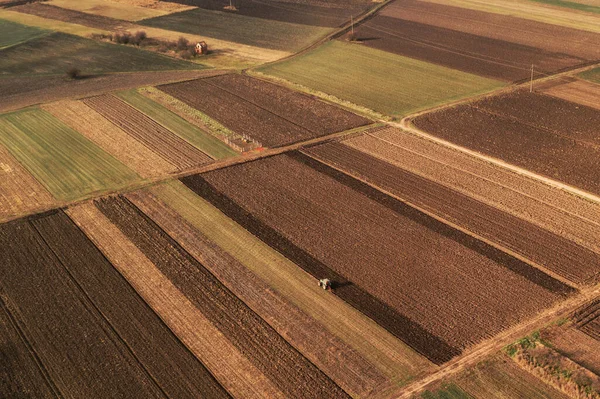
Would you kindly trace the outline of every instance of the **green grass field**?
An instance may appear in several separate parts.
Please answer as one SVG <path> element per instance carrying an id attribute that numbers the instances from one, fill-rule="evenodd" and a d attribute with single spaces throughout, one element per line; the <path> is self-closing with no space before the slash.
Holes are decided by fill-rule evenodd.
<path id="1" fill-rule="evenodd" d="M 600 7 L 598 6 L 590 5 L 574 2 L 562 0 L 530 0 L 532 1 L 545 4 L 556 6 L 573 9 L 586 12 L 595 13 L 600 13 Z"/>
<path id="2" fill-rule="evenodd" d="M 50 31 L 20 24 L 6 20 L 0 18 L 0 49 L 18 44 L 50 33 Z"/>
<path id="3" fill-rule="evenodd" d="M 181 32 L 205 36 L 217 39 L 270 49 L 285 51 L 296 51 L 306 46 L 324 36 L 332 30 L 329 28 L 317 27 L 244 16 L 232 13 L 199 9 L 196 9 L 139 21 L 143 25 Z"/>
<path id="4" fill-rule="evenodd" d="M 473 397 L 468 394 L 461 389 L 457 386 L 453 384 L 449 384 L 436 391 L 426 391 L 421 394 L 421 398 L 426 399 L 473 399 Z"/>
<path id="5" fill-rule="evenodd" d="M 45 111 L 38 109 L 26 109 L 0 116 L 0 141 L 27 170 L 59 200 L 75 200 L 92 193 L 116 189 L 123 187 L 139 178 L 135 173 L 98 147 Z"/>
<path id="6" fill-rule="evenodd" d="M 203 69 L 202 65 L 178 60 L 142 50 L 129 46 L 102 43 L 72 35 L 56 32 L 0 51 L 0 76 L 6 74 L 63 74 L 71 67 L 75 67 L 81 70 L 83 74 L 95 74 L 109 72 L 119 72 Z"/>
<path id="7" fill-rule="evenodd" d="M 403 116 L 416 111 L 502 87 L 504 83 L 421 61 L 362 46 L 338 41 L 332 41 L 304 55 L 285 61 L 258 68 L 258 72 L 278 77 L 339 98 L 384 114 L 395 116 Z"/>
<path id="8" fill-rule="evenodd" d="M 600 84 L 600 67 L 599 67 L 579 74 L 578 76 L 583 79 L 590 81 L 594 83 Z"/>
<path id="9" fill-rule="evenodd" d="M 224 143 L 208 133 L 201 130 L 154 101 L 144 96 L 134 89 L 118 93 L 118 96 L 128 103 L 133 106 L 196 147 L 214 159 L 221 159 L 239 154 Z"/>

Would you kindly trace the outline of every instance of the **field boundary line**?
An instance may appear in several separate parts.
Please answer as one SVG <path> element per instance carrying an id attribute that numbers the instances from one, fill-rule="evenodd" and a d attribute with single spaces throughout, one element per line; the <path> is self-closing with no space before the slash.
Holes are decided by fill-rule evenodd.
<path id="1" fill-rule="evenodd" d="M 448 226 L 472 237 L 525 263 L 546 274 L 556 280 L 575 290 L 579 290 L 579 286 L 565 278 L 549 270 L 527 258 L 503 246 L 483 237 L 478 234 L 447 220 L 442 217 L 415 204 L 411 201 L 406 200 L 384 189 L 340 168 L 307 152 L 301 151 L 304 154 L 319 162 L 323 163 L 330 167 L 359 181 L 403 203 Z"/>
<path id="2" fill-rule="evenodd" d="M 523 176 L 542 182 L 551 187 L 562 190 L 594 203 L 600 204 L 600 197 L 596 195 L 559 181 L 536 173 L 515 165 L 509 163 L 494 157 L 489 156 L 439 138 L 418 129 L 411 123 L 410 116 L 404 119 L 399 123 L 389 123 L 393 126 L 398 127 L 408 132 L 417 136 L 475 157 L 493 165 L 509 170 Z"/>
<path id="3" fill-rule="evenodd" d="M 149 379 L 156 388 L 163 394 L 166 399 L 170 396 L 164 391 L 162 387 L 140 360 L 128 343 L 120 335 L 113 325 L 97 306 L 76 278 L 72 274 L 68 268 L 62 261 L 58 255 L 34 223 L 28 222 L 46 247 L 51 253 L 63 270 L 71 284 L 79 294 L 74 293 L 87 311 L 96 316 L 96 320 L 98 320 L 100 328 L 107 333 L 107 338 L 114 343 L 118 352 L 122 353 L 127 350 L 140 369 Z M 81 231 L 77 225 L 73 222 L 79 231 Z M 88 241 L 90 239 L 82 232 Z M 71 221 L 69 216 L 65 214 Z"/>
<path id="4" fill-rule="evenodd" d="M 0 293 L 0 312 L 4 312 L 7 316 L 12 327 L 14 328 L 29 352 L 34 361 L 38 367 L 45 381 L 56 398 L 65 398 L 65 397 L 56 385 L 38 354 L 34 346 L 27 337 L 27 335 L 24 328 L 19 321 L 19 317 L 15 315 L 16 311 L 11 309 L 11 306 L 9 305 L 10 299 Z"/>

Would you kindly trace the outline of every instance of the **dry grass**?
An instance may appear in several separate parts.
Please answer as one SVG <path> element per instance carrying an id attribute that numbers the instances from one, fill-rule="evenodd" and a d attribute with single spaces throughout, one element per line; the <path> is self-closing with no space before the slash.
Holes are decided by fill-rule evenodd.
<path id="1" fill-rule="evenodd" d="M 168 162 L 110 122 L 88 106 L 80 101 L 67 100 L 45 105 L 41 107 L 49 112 L 111 154 L 144 178 L 149 178 L 167 174 L 177 170 L 176 166 Z"/>
<path id="2" fill-rule="evenodd" d="M 600 85 L 582 80 L 578 80 L 573 82 L 551 87 L 543 91 L 543 93 L 569 101 L 577 103 L 600 110 Z"/>
<path id="3" fill-rule="evenodd" d="M 87 203 L 70 209 L 66 212 L 80 227 L 170 328 L 182 341 L 204 364 L 227 391 L 235 397 L 261 398 L 266 396 L 275 398 L 284 397 L 279 390 L 243 356 L 223 335 L 157 268 L 138 248 L 91 203 Z"/>
<path id="4" fill-rule="evenodd" d="M 67 9 L 84 12 L 91 14 L 129 21 L 134 21 L 166 15 L 172 12 L 182 11 L 195 8 L 175 3 L 171 3 L 159 1 L 149 1 L 129 0 L 125 1 L 113 0 L 50 0 L 48 4 Z"/>

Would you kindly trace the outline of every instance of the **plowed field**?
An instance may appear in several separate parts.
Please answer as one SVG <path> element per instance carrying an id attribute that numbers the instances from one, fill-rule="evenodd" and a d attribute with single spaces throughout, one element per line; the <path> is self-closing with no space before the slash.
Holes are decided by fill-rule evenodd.
<path id="1" fill-rule="evenodd" d="M 112 95 L 107 94 L 86 99 L 82 101 L 114 124 L 122 129 L 134 138 L 154 151 L 167 161 L 182 169 L 207 163 L 213 160 L 208 156 L 167 129 L 133 107 Z"/>
<path id="2" fill-rule="evenodd" d="M 357 39 L 364 39 L 363 44 L 367 46 L 463 71 L 490 78 L 506 81 L 517 81 L 530 78 L 530 66 L 535 65 L 535 77 L 545 76 L 550 73 L 588 62 L 584 59 L 573 57 L 566 54 L 554 53 L 527 46 L 475 35 L 401 19 L 378 15 L 360 26 L 356 31 Z"/>
<path id="3" fill-rule="evenodd" d="M 519 18 L 514 14 L 503 15 L 431 2 L 415 0 L 398 0 L 381 10 L 380 14 L 387 17 L 396 18 L 474 35 L 522 45 L 535 48 L 549 52 L 567 54 L 590 61 L 600 59 L 600 35 L 582 30 L 565 27 L 554 24 L 535 21 L 528 19 Z M 512 3 L 521 6 L 524 4 Z"/>
<path id="4" fill-rule="evenodd" d="M 334 292 L 432 360 L 441 363 L 459 353 L 461 349 L 492 335 L 538 311 L 568 292 L 568 288 L 522 263 L 518 266 L 531 272 L 515 272 L 513 266 L 517 261 L 479 242 L 474 242 L 413 209 L 345 175 L 298 154 L 291 156 L 279 156 L 182 179 L 184 183 L 211 202 L 229 216 L 317 278 L 330 277 L 334 282 Z"/>
<path id="5" fill-rule="evenodd" d="M 34 15 L 49 19 L 53 19 L 65 22 L 74 23 L 99 29 L 106 30 L 124 30 L 133 26 L 128 22 L 106 17 L 58 7 L 56 6 L 40 3 L 29 3 L 23 5 L 11 8 L 11 10 Z"/>
<path id="6" fill-rule="evenodd" d="M 153 380 L 168 397 L 187 398 L 196 398 L 199 391 L 211 398 L 228 398 L 229 396 L 206 369 L 173 334 L 169 329 L 119 273 L 66 215 L 61 212 L 31 222 L 42 238 L 77 284 L 122 340 Z"/>
<path id="7" fill-rule="evenodd" d="M 249 136 L 267 146 L 278 146 L 346 130 L 366 124 L 370 121 L 349 112 L 307 96 L 273 84 L 244 76 L 230 74 L 215 78 L 197 80 L 161 86 L 161 90 L 193 107 L 202 111 L 237 133 Z"/>
<path id="8" fill-rule="evenodd" d="M 549 177 L 597 194 L 600 193 L 600 182 L 597 177 L 597 171 L 600 167 L 600 139 L 597 133 L 597 128 L 600 124 L 600 112 L 594 109 L 552 97 L 523 91 L 518 91 L 510 94 L 493 97 L 476 102 L 422 115 L 412 120 L 415 126 L 426 132 L 451 142 L 494 157 Z"/>
<path id="9" fill-rule="evenodd" d="M 10 308 L 15 318 L 20 320 L 25 337 L 31 344 L 58 390 L 64 397 L 129 397 L 136 395 L 148 398 L 160 398 L 165 397 L 156 384 L 107 322 L 71 278 L 59 260 L 30 222 L 21 220 L 0 225 L 0 268 L 2 276 L 1 288 L 15 306 Z M 89 267 L 95 266 L 90 262 Z"/>
<path id="10" fill-rule="evenodd" d="M 289 397 L 305 398 L 310 397 L 348 397 L 346 393 L 317 368 L 292 347 L 271 327 L 222 284 L 201 264 L 192 257 L 161 229 L 157 226 L 128 201 L 120 197 L 97 200 L 95 205 L 127 236 L 211 321 L 225 336 Z"/>
<path id="11" fill-rule="evenodd" d="M 584 81 L 576 81 L 559 85 L 543 90 L 543 93 L 568 101 L 577 103 L 597 109 L 600 113 L 600 85 Z"/>
<path id="12" fill-rule="evenodd" d="M 600 343 L 600 298 L 579 311 L 573 316 L 575 323 L 579 329 L 591 337 L 599 341 Z"/>
<path id="13" fill-rule="evenodd" d="M 477 200 L 439 184 L 340 143 L 333 143 L 311 148 L 308 152 L 315 155 L 326 162 L 397 196 L 401 199 L 432 212 L 437 215 L 487 239 L 500 244 L 575 283 L 593 283 L 600 275 L 600 255 L 569 240 Z M 540 278 L 548 278 L 541 273 Z M 389 153 L 395 152 L 392 146 Z"/>

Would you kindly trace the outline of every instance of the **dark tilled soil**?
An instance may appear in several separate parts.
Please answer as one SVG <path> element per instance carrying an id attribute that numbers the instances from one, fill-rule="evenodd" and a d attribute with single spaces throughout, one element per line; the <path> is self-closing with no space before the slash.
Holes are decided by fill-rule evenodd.
<path id="1" fill-rule="evenodd" d="M 576 104 L 525 91 L 520 91 L 515 93 L 496 97 L 419 116 L 412 121 L 416 127 L 440 138 L 496 158 L 593 193 L 600 194 L 600 180 L 597 175 L 600 168 L 600 149 L 597 136 L 594 132 L 598 111 Z"/>
<path id="2" fill-rule="evenodd" d="M 31 222 L 44 240 L 73 278 L 123 341 L 168 397 L 177 398 L 196 398 L 199 392 L 209 398 L 230 398 L 227 393 L 202 364 L 178 339 L 129 284 L 69 218 L 66 214 L 61 212 Z"/>
<path id="3" fill-rule="evenodd" d="M 426 209 L 454 223 L 502 245 L 560 275 L 575 283 L 583 283 L 600 274 L 600 255 L 546 230 L 432 181 L 411 173 L 365 153 L 340 143 L 332 143 L 309 149 L 309 153 L 339 168 L 418 206 Z M 566 286 L 521 262 L 506 262 L 506 266 L 514 265 L 511 269 L 538 284 L 555 291 L 568 293 L 570 290 Z"/>
<path id="4" fill-rule="evenodd" d="M 0 296 L 0 396 L 4 398 L 25 398 L 29 397 L 49 399 L 58 397 L 54 385 L 47 377 L 47 373 L 41 366 L 34 351 L 20 329 L 17 321 L 6 304 L 5 299 Z"/>
<path id="5" fill-rule="evenodd" d="M 159 227 L 127 200 L 121 197 L 96 200 L 96 205 L 177 287 L 181 290 L 226 337 L 290 398 L 346 398 L 349 396 L 324 374 L 291 346 L 271 327 L 230 291 L 206 269 Z"/>
<path id="6" fill-rule="evenodd" d="M 106 30 L 121 30 L 128 29 L 135 26 L 128 22 L 108 17 L 90 14 L 78 11 L 58 7 L 51 5 L 39 3 L 28 3 L 15 7 L 11 7 L 11 11 L 15 11 L 38 16 L 45 18 L 82 25 L 94 28 Z"/>
<path id="7" fill-rule="evenodd" d="M 542 274 L 526 276 L 517 267 L 533 269 L 524 264 L 517 266 L 513 258 L 482 243 L 468 237 L 458 238 L 457 232 L 390 197 L 346 175 L 342 176 L 314 165 L 297 155 L 292 157 L 282 155 L 206 173 L 201 176 L 213 187 L 255 218 L 279 234 L 323 265 L 316 273 L 327 273 L 329 269 L 336 273 L 333 277 L 336 292 L 343 292 L 344 286 L 357 286 L 394 311 L 417 324 L 451 348 L 465 348 L 525 319 L 564 296 L 563 285 Z M 296 262 L 295 254 L 279 249 Z M 337 276 L 341 276 L 341 284 L 335 284 Z M 193 188 L 186 177 L 183 182 Z M 411 337 L 403 337 L 404 341 L 411 342 Z M 406 320 L 393 320 L 401 325 Z"/>
<path id="8" fill-rule="evenodd" d="M 357 38 L 366 46 L 418 59 L 490 78 L 506 81 L 517 81 L 530 78 L 530 66 L 535 64 L 534 73 L 537 78 L 553 72 L 589 62 L 589 61 L 564 54 L 552 53 L 536 48 L 433 26 L 396 18 L 379 15 L 359 27 L 356 31 Z"/>
<path id="9" fill-rule="evenodd" d="M 212 161 L 210 157 L 160 124 L 127 103 L 112 95 L 108 94 L 86 99 L 82 101 L 141 143 L 145 145 L 169 162 L 181 169 L 208 163 Z"/>
<path id="10" fill-rule="evenodd" d="M 0 273 L 2 277 L 0 285 L 4 294 L 9 297 L 14 308 L 13 314 L 22 324 L 26 338 L 38 355 L 43 366 L 63 397 L 128 397 L 165 398 L 164 394 L 102 316 L 67 273 L 59 260 L 28 220 L 20 220 L 0 225 Z M 87 259 L 87 267 L 94 268 L 93 259 Z M 71 237 L 63 236 L 67 242 Z"/>
<path id="11" fill-rule="evenodd" d="M 161 86 L 158 88 L 170 95 L 205 113 L 239 134 L 246 135 L 266 146 L 274 147 L 322 136 L 367 124 L 368 120 L 305 95 L 272 84 L 248 77 L 233 75 L 228 75 L 219 80 L 203 79 Z"/>

